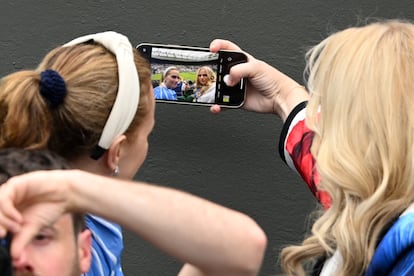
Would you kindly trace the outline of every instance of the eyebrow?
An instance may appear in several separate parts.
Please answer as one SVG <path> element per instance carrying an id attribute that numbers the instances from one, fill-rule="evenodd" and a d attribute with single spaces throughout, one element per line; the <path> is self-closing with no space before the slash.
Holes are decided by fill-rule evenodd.
<path id="1" fill-rule="evenodd" d="M 51 231 L 55 234 L 59 233 L 58 232 L 57 228 L 53 225 L 51 226 L 45 226 L 40 229 L 37 233 L 36 235 L 42 234 L 40 233 L 43 231 Z"/>

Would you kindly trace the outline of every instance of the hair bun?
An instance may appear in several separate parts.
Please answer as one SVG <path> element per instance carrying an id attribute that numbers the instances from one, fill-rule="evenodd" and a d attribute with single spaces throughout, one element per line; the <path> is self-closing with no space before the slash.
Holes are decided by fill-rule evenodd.
<path id="1" fill-rule="evenodd" d="M 65 81 L 59 73 L 54 70 L 49 69 L 44 71 L 40 73 L 40 93 L 53 108 L 57 107 L 63 103 L 67 93 Z"/>

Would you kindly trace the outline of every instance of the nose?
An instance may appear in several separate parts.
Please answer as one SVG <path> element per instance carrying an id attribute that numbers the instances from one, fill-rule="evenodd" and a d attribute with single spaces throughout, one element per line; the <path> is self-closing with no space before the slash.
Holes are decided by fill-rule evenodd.
<path id="1" fill-rule="evenodd" d="M 24 251 L 18 258 L 13 258 L 12 264 L 14 269 L 15 273 L 20 272 L 29 272 L 33 273 L 34 271 L 34 269 L 32 265 L 28 256 L 27 252 Z"/>

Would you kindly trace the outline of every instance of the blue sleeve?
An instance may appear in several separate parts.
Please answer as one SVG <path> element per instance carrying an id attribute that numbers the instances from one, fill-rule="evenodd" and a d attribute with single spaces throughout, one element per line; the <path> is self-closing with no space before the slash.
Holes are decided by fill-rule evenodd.
<path id="1" fill-rule="evenodd" d="M 414 275 L 414 249 L 412 246 L 411 249 L 404 254 L 393 267 L 389 275 L 392 276 L 405 276 Z"/>
<path id="2" fill-rule="evenodd" d="M 379 244 L 376 250 L 366 273 L 366 276 L 383 275 L 396 275 L 400 276 L 407 275 L 414 275 L 414 213 L 408 213 L 408 214 L 401 216 L 392 226 L 387 232 Z"/>
<path id="3" fill-rule="evenodd" d="M 122 276 L 123 274 L 121 264 L 121 256 L 123 249 L 123 245 L 122 230 L 120 226 L 116 224 L 95 216 L 87 215 L 86 218 L 86 227 L 92 231 L 92 260 L 89 272 L 83 275 L 90 276 Z"/>

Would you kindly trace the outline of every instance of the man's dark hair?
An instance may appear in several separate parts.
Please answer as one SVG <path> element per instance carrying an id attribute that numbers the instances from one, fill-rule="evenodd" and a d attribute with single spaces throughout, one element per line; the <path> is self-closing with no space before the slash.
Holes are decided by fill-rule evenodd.
<path id="1" fill-rule="evenodd" d="M 69 169 L 70 167 L 63 158 L 47 150 L 28 150 L 16 148 L 7 148 L 5 149 L 0 149 L 0 185 L 7 181 L 10 178 L 17 175 L 39 170 Z M 10 254 L 11 235 L 9 233 L 6 238 L 0 239 L 0 275 L 8 276 L 13 274 L 12 264 Z M 73 222 L 75 235 L 77 235 L 81 230 L 85 228 L 85 222 L 83 214 L 72 214 L 72 218 Z"/>
<path id="2" fill-rule="evenodd" d="M 69 167 L 64 159 L 56 154 L 52 152 L 45 150 L 28 150 L 17 148 L 7 148 L 5 149 L 0 149 L 0 183 L 7 181 L 10 177 L 29 172 L 40 170 L 69 169 Z"/>
<path id="3" fill-rule="evenodd" d="M 16 148 L 6 148 L 4 149 L 0 149 L 0 185 L 7 181 L 11 177 L 29 172 L 41 170 L 51 170 L 70 169 L 70 167 L 65 159 L 50 151 L 46 150 L 32 150 Z M 75 235 L 85 228 L 84 216 L 81 214 L 72 214 Z"/>

